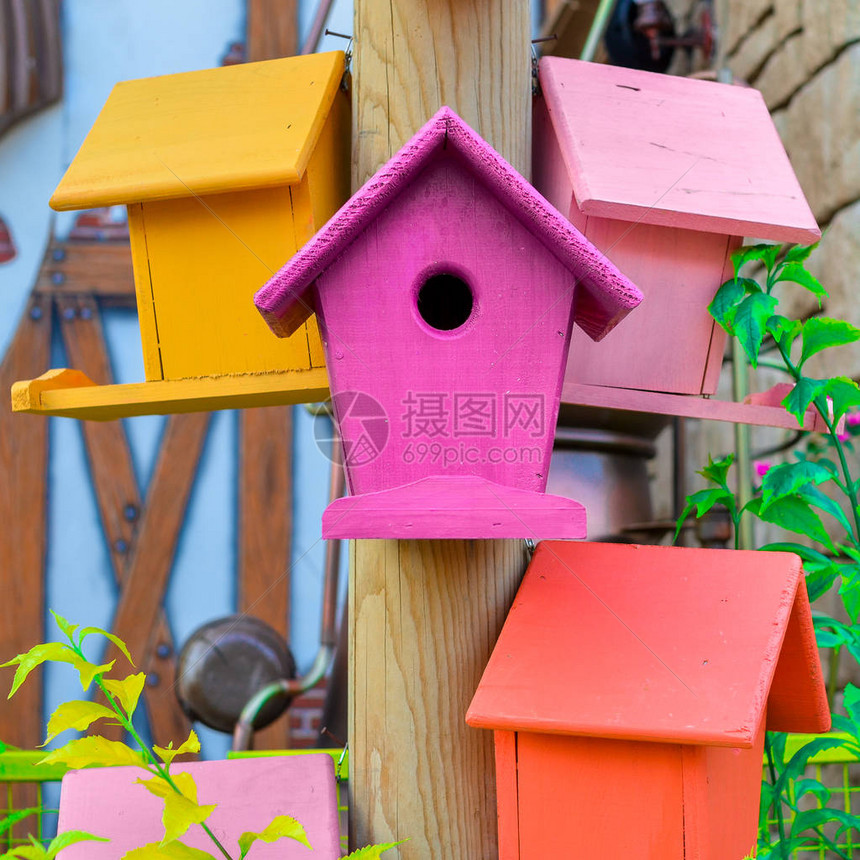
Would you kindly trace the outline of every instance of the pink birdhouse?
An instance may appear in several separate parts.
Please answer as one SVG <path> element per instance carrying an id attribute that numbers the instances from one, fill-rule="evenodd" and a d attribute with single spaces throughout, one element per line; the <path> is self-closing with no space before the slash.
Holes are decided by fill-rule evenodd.
<path id="1" fill-rule="evenodd" d="M 745 237 L 810 244 L 821 236 L 760 93 L 752 89 L 547 56 L 540 63 L 541 100 L 537 103 L 534 125 L 534 185 L 643 290 L 644 304 L 620 335 L 611 335 L 599 350 L 574 332 L 562 400 L 637 409 L 643 399 L 614 392 L 581 400 L 583 385 L 677 394 L 713 394 L 716 389 L 726 336 L 706 310 L 721 283 L 732 275 L 731 254 Z M 652 411 L 673 412 L 664 397 Z"/>
<path id="2" fill-rule="evenodd" d="M 539 544 L 466 716 L 468 724 L 495 731 L 500 860 L 542 860 L 565 857 L 625 860 L 632 857 L 659 860 L 741 860 L 756 844 L 764 731 L 821 732 L 830 729 L 830 715 L 800 560 L 792 554 L 550 541 Z"/>
<path id="3" fill-rule="evenodd" d="M 450 109 L 442 108 L 256 296 L 256 304 L 275 333 L 287 337 L 316 309 L 326 351 L 334 411 L 343 444 L 350 496 L 331 505 L 322 519 L 325 537 L 418 538 L 585 537 L 585 516 L 579 503 L 544 494 L 564 368 L 573 322 L 595 341 L 604 337 L 642 298 L 635 286 Z"/>

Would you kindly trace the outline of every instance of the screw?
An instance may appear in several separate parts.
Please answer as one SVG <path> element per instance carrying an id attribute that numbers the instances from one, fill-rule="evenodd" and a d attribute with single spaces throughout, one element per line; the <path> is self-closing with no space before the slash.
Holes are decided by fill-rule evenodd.
<path id="1" fill-rule="evenodd" d="M 55 285 L 59 286 L 65 283 L 66 277 L 63 272 L 56 271 L 51 273 L 51 282 Z"/>
<path id="2" fill-rule="evenodd" d="M 75 318 L 76 314 L 75 308 L 71 307 L 67 307 L 63 309 L 62 314 L 63 318 L 67 320 L 71 320 Z"/>
<path id="3" fill-rule="evenodd" d="M 129 522 L 134 522 L 137 518 L 139 514 L 138 508 L 134 503 L 129 503 L 124 506 L 123 513 L 125 519 Z"/>
<path id="4" fill-rule="evenodd" d="M 43 316 L 43 311 L 41 307 L 37 305 L 30 308 L 29 315 L 32 320 L 40 320 Z"/>
<path id="5" fill-rule="evenodd" d="M 159 643 L 156 649 L 156 654 L 159 658 L 164 659 L 170 656 L 172 651 L 171 647 L 166 643 Z"/>
<path id="6" fill-rule="evenodd" d="M 123 554 L 127 552 L 128 548 L 128 544 L 126 540 L 122 539 L 119 539 L 114 542 L 114 548 L 116 552 Z"/>
<path id="7" fill-rule="evenodd" d="M 80 315 L 81 319 L 87 320 L 91 319 L 93 315 L 91 307 L 83 307 L 80 311 Z"/>
<path id="8" fill-rule="evenodd" d="M 52 252 L 52 260 L 56 262 L 63 262 L 66 258 L 66 253 L 65 249 L 61 248 L 55 248 Z"/>
<path id="9" fill-rule="evenodd" d="M 158 686 L 160 682 L 160 676 L 156 673 L 149 673 L 146 678 L 146 682 L 148 686 L 154 687 Z"/>

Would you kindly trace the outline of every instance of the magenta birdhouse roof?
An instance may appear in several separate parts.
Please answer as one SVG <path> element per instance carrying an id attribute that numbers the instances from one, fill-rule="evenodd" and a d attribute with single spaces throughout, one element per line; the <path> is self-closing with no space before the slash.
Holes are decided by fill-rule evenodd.
<path id="1" fill-rule="evenodd" d="M 770 731 L 819 732 L 829 730 L 830 715 L 800 560 L 788 553 L 714 550 L 591 543 L 544 541 L 537 548 L 466 717 L 468 724 L 481 728 L 750 748 L 764 719 Z"/>
<path id="2" fill-rule="evenodd" d="M 289 336 L 312 312 L 311 303 L 304 296 L 311 284 L 396 197 L 405 188 L 416 179 L 432 158 L 444 150 L 447 155 L 456 156 L 569 270 L 578 283 L 574 321 L 595 340 L 599 340 L 643 299 L 639 290 L 494 150 L 449 108 L 443 106 L 425 126 L 348 201 L 302 250 L 295 255 L 255 296 L 255 303 L 273 331 L 280 336 Z"/>
<path id="3" fill-rule="evenodd" d="M 821 236 L 760 92 L 747 88 L 549 56 L 540 62 L 541 87 L 579 208 L 586 215 L 780 241 L 813 243 Z"/>

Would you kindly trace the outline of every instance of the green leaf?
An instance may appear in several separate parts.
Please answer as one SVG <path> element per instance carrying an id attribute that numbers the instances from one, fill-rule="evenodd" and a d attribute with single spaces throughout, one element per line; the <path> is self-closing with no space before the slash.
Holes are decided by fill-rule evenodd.
<path id="1" fill-rule="evenodd" d="M 786 263 L 801 263 L 807 259 L 814 250 L 818 248 L 820 242 L 816 242 L 815 244 L 807 246 L 796 245 L 789 249 L 786 254 L 784 261 Z"/>
<path id="2" fill-rule="evenodd" d="M 77 630 L 79 625 L 71 625 L 68 621 L 53 610 L 49 610 L 51 613 L 58 627 L 63 634 L 66 635 L 71 643 L 73 640 L 73 633 Z"/>
<path id="3" fill-rule="evenodd" d="M 789 413 L 795 416 L 798 424 L 802 427 L 805 414 L 815 398 L 825 392 L 828 384 L 827 380 L 817 380 L 805 377 L 801 377 L 789 393 L 783 400 L 782 404 Z"/>
<path id="4" fill-rule="evenodd" d="M 776 283 L 786 281 L 795 283 L 807 289 L 817 296 L 819 301 L 819 307 L 822 298 L 828 295 L 825 289 L 815 277 L 799 262 L 793 261 L 787 263 L 781 268 L 775 281 Z"/>
<path id="5" fill-rule="evenodd" d="M 728 332 L 732 334 L 732 323 L 738 305 L 746 295 L 747 291 L 743 282 L 746 279 L 731 279 L 722 284 L 708 308 L 710 314 L 720 326 Z"/>
<path id="6" fill-rule="evenodd" d="M 88 701 L 74 700 L 61 704 L 53 713 L 48 722 L 46 739 L 43 745 L 49 742 L 60 733 L 69 729 L 83 731 L 91 724 L 100 719 L 109 719 L 114 724 L 118 723 L 117 716 L 112 710 L 98 703 Z"/>
<path id="7" fill-rule="evenodd" d="M 171 764 L 174 759 L 177 755 L 188 753 L 196 753 L 200 751 L 200 744 L 196 733 L 192 730 L 189 735 L 188 739 L 176 749 L 173 748 L 173 742 L 171 741 L 166 749 L 153 744 L 153 749 L 165 764 Z"/>
<path id="8" fill-rule="evenodd" d="M 103 683 L 108 692 L 117 699 L 127 715 L 130 719 L 135 711 L 146 680 L 146 674 L 142 672 L 130 675 L 121 680 L 104 678 Z"/>
<path id="9" fill-rule="evenodd" d="M 20 860 L 44 860 L 48 857 L 46 849 L 39 843 L 36 844 L 17 846 L 13 848 L 8 852 L 0 856 L 0 860 L 5 860 L 5 858 L 20 858 Z"/>
<path id="10" fill-rule="evenodd" d="M 745 246 L 739 249 L 732 254 L 732 259 L 736 275 L 743 266 L 751 262 L 762 262 L 768 270 L 772 269 L 774 265 L 781 247 L 780 245 L 763 243 L 751 246 Z"/>
<path id="11" fill-rule="evenodd" d="M 146 761 L 141 753 L 133 750 L 124 744 L 97 736 L 74 739 L 62 747 L 47 754 L 39 763 L 61 763 L 73 768 L 81 768 L 91 766 L 113 766 L 122 765 L 145 766 Z"/>
<path id="12" fill-rule="evenodd" d="M 766 329 L 766 323 L 773 315 L 774 310 L 778 302 L 776 298 L 762 293 L 755 293 L 746 297 L 738 306 L 732 322 L 732 330 L 746 353 L 752 367 L 756 368 L 759 353 Z"/>
<path id="13" fill-rule="evenodd" d="M 295 819 L 285 815 L 278 815 L 260 832 L 247 831 L 242 833 L 239 839 L 240 860 L 244 859 L 253 843 L 258 840 L 271 843 L 283 838 L 288 838 L 299 842 L 308 848 L 312 847 L 309 842 L 303 826 Z"/>
<path id="14" fill-rule="evenodd" d="M 724 487 L 727 485 L 727 476 L 730 468 L 734 461 L 734 454 L 729 454 L 725 458 L 715 461 L 709 455 L 709 461 L 708 465 L 698 472 L 701 476 L 714 483 Z"/>
<path id="15" fill-rule="evenodd" d="M 730 502 L 733 498 L 732 493 L 720 487 L 715 488 L 703 489 L 687 497 L 685 507 L 678 519 L 675 534 L 676 540 L 688 516 L 695 508 L 697 518 L 701 517 L 716 504 Z"/>
<path id="16" fill-rule="evenodd" d="M 802 330 L 802 325 L 799 321 L 793 320 L 781 315 L 777 314 L 770 317 L 766 324 L 766 330 L 774 339 L 777 343 L 782 345 L 786 351 L 789 351 L 794 341 Z"/>
<path id="17" fill-rule="evenodd" d="M 805 535 L 823 544 L 829 549 L 834 550 L 833 544 L 823 525 L 821 519 L 811 508 L 808 503 L 796 496 L 788 496 L 774 501 L 762 512 L 761 507 L 761 498 L 755 498 L 744 507 L 763 520 L 769 522 L 793 532 Z"/>
<path id="18" fill-rule="evenodd" d="M 860 406 L 860 387 L 852 380 L 846 377 L 834 377 L 827 382 L 824 392 L 832 401 L 834 426 L 845 413 L 853 407 Z"/>
<path id="19" fill-rule="evenodd" d="M 343 860 L 378 860 L 383 852 L 402 844 L 409 840 L 401 840 L 397 842 L 367 846 L 357 850 L 344 857 Z"/>
<path id="20" fill-rule="evenodd" d="M 807 485 L 818 485 L 833 479 L 834 475 L 829 469 L 813 461 L 801 461 L 793 463 L 786 463 L 772 466 L 762 478 L 762 509 L 766 509 L 769 504 L 775 499 L 794 494 Z"/>
<path id="21" fill-rule="evenodd" d="M 811 485 L 802 486 L 797 492 L 798 497 L 815 507 L 836 519 L 850 537 L 853 537 L 853 529 L 844 512 L 837 502 L 825 494 L 816 487 Z"/>
<path id="22" fill-rule="evenodd" d="M 845 321 L 830 319 L 822 317 L 812 317 L 804 323 L 802 330 L 802 350 L 799 368 L 803 365 L 811 356 L 825 349 L 855 342 L 860 339 L 860 329 Z"/>
<path id="23" fill-rule="evenodd" d="M 827 786 L 815 779 L 798 779 L 794 785 L 794 789 L 795 799 L 798 800 L 807 794 L 813 794 L 822 806 L 828 802 L 831 793 Z"/>
<path id="24" fill-rule="evenodd" d="M 860 690 L 854 685 L 850 683 L 846 685 L 843 698 L 843 704 L 851 719 L 860 728 Z"/>
<path id="25" fill-rule="evenodd" d="M 35 814 L 41 814 L 41 807 L 34 807 L 14 811 L 0 820 L 0 835 L 6 832 L 19 822 Z"/>
<path id="26" fill-rule="evenodd" d="M 214 860 L 215 855 L 187 845 L 179 841 L 175 841 L 163 846 L 158 843 L 151 843 L 127 852 L 122 856 L 121 860 Z"/>
<path id="27" fill-rule="evenodd" d="M 830 589 L 837 577 L 841 575 L 841 566 L 833 562 L 822 564 L 809 562 L 804 565 L 806 577 L 806 584 L 810 602 L 815 601 Z"/>
<path id="28" fill-rule="evenodd" d="M 804 561 L 813 562 L 817 562 L 823 564 L 829 564 L 833 561 L 822 553 L 809 547 L 799 544 L 791 542 L 779 542 L 767 544 L 759 548 L 759 551 L 778 551 L 789 552 L 799 555 Z"/>
<path id="29" fill-rule="evenodd" d="M 62 643 L 51 642 L 36 645 L 27 652 L 18 655 L 7 663 L 0 664 L 0 668 L 17 665 L 12 687 L 8 695 L 10 699 L 31 672 L 45 661 L 68 663 L 78 670 L 83 690 L 87 690 L 96 675 L 110 670 L 113 664 L 95 665 L 83 659 L 68 646 Z"/>
<path id="30" fill-rule="evenodd" d="M 123 654 L 132 666 L 135 665 L 124 641 L 115 635 L 108 632 L 98 627 L 85 627 L 80 634 L 80 644 L 82 645 L 86 637 L 92 634 L 99 634 L 110 640 Z"/>
<path id="31" fill-rule="evenodd" d="M 46 857 L 52 860 L 63 850 L 71 845 L 86 841 L 107 842 L 111 840 L 84 831 L 72 830 L 59 834 L 53 838 L 48 846 Z"/>
<path id="32" fill-rule="evenodd" d="M 854 579 L 843 579 L 840 585 L 839 594 L 846 612 L 853 623 L 857 623 L 858 614 L 860 614 L 860 580 Z"/>
<path id="33" fill-rule="evenodd" d="M 178 792 L 160 775 L 147 780 L 136 780 L 153 794 L 163 799 L 165 804 L 162 817 L 165 833 L 160 845 L 165 846 L 182 836 L 192 824 L 201 824 L 215 811 L 216 805 L 198 805 L 197 800 L 197 788 L 192 775 L 187 772 L 172 775 L 173 782 L 179 790 Z"/>

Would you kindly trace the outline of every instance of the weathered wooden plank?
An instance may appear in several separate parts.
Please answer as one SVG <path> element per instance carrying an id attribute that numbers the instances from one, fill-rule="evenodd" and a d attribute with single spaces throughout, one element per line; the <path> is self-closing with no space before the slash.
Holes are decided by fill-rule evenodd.
<path id="1" fill-rule="evenodd" d="M 131 254 L 128 242 L 53 242 L 48 249 L 38 277 L 36 288 L 39 292 L 60 294 L 83 293 L 114 300 L 110 303 L 134 306 L 135 296 Z"/>
<path id="2" fill-rule="evenodd" d="M 356 541 L 351 544 L 350 610 L 350 786 L 351 838 L 359 844 L 409 836 L 409 841 L 399 849 L 401 858 L 439 858 L 483 860 L 497 856 L 493 736 L 467 728 L 463 719 L 512 601 L 527 561 L 522 541 Z"/>
<path id="3" fill-rule="evenodd" d="M 260 618 L 288 639 L 290 599 L 290 559 L 292 524 L 292 444 L 293 430 L 292 413 L 289 407 L 243 410 L 240 415 L 238 611 Z M 255 735 L 255 747 L 260 749 L 289 747 L 289 721 L 282 719 Z"/>
<path id="4" fill-rule="evenodd" d="M 43 418 L 15 416 L 5 407 L 0 412 L 0 569 L 0 663 L 28 649 L 44 639 L 43 615 L 46 532 L 46 496 L 48 424 Z M 13 381 L 46 365 L 49 358 L 51 337 L 51 302 L 43 297 L 34 297 L 25 312 L 12 343 L 0 367 L 0 390 L 8 390 Z M 42 700 L 41 671 L 37 670 L 9 702 L 4 699 L 12 680 L 12 672 L 3 673 L 1 685 L 3 706 L 0 710 L 0 740 L 31 750 L 42 741 Z M 11 789 L 15 808 L 33 806 L 36 800 L 35 786 L 23 784 Z"/>
<path id="5" fill-rule="evenodd" d="M 128 441 L 123 424 L 119 422 L 100 423 L 85 421 L 82 426 L 96 497 L 116 580 L 121 589 L 128 573 L 129 561 L 135 549 L 135 541 L 141 509 L 141 500 Z M 98 384 L 111 384 L 112 375 L 97 302 L 91 297 L 64 297 L 58 301 L 60 323 L 69 362 L 83 369 Z M 133 655 L 143 670 L 163 677 L 174 655 L 174 646 L 165 613 L 161 609 L 156 619 L 153 633 L 148 642 L 148 651 Z M 185 720 L 175 697 L 156 696 L 150 688 L 144 691 L 150 721 L 180 731 L 185 727 Z M 100 726 L 95 729 L 102 735 L 118 740 L 122 739 L 122 730 L 117 727 Z M 175 735 L 177 743 L 182 739 Z"/>
<path id="6" fill-rule="evenodd" d="M 151 641 L 157 645 L 156 625 L 170 573 L 187 504 L 209 423 L 209 414 L 204 413 L 174 416 L 169 419 L 137 534 L 137 541 L 114 618 L 113 632 L 127 643 L 132 654 L 150 653 Z M 188 721 L 168 720 L 170 713 L 158 705 L 152 712 L 151 727 L 154 740 L 162 744 L 188 733 Z M 151 673 L 148 682 L 157 697 L 173 696 L 173 665 L 165 660 L 162 674 Z M 111 647 L 107 659 L 122 659 L 117 650 Z"/>
<path id="7" fill-rule="evenodd" d="M 298 48 L 298 16 L 296 0 L 249 0 L 247 7 L 247 30 L 246 34 L 247 54 L 249 61 L 258 61 L 296 55 Z"/>
<path id="8" fill-rule="evenodd" d="M 520 0 L 457 0 L 456 4 L 439 0 L 366 0 L 355 4 L 354 106 L 353 123 L 353 185 L 356 189 L 389 158 L 442 106 L 447 104 L 525 176 L 530 174 L 531 61 L 528 36 L 530 29 L 529 4 Z"/>

